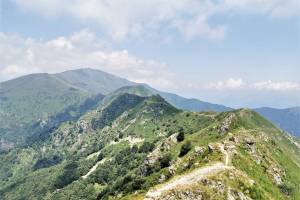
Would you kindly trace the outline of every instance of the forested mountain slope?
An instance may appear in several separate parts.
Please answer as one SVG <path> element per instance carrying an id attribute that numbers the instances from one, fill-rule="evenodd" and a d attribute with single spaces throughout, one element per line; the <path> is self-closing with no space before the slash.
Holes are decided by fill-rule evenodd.
<path id="1" fill-rule="evenodd" d="M 300 179 L 300 150 L 297 141 L 284 133 L 254 111 L 243 109 L 220 113 L 210 112 L 189 112 L 180 110 L 174 107 L 158 95 L 145 97 L 127 93 L 123 93 L 116 96 L 106 104 L 84 114 L 79 119 L 66 122 L 53 131 L 45 141 L 40 141 L 27 148 L 16 148 L 7 153 L 0 155 L 0 196 L 4 199 L 298 199 L 300 195 L 299 187 Z"/>
<path id="2" fill-rule="evenodd" d="M 223 111 L 226 107 L 202 102 L 198 100 L 191 100 L 175 95 L 158 91 L 146 85 L 139 85 L 122 78 L 94 69 L 85 68 L 54 74 L 33 74 L 0 83 L 0 151 L 11 149 L 15 146 L 26 145 L 36 139 L 40 140 L 45 138 L 51 130 L 56 128 L 60 123 L 77 118 L 86 112 L 96 107 L 100 99 L 109 94 L 123 87 L 130 86 L 135 86 L 141 90 L 146 90 L 148 95 L 153 94 L 161 94 L 165 99 L 178 108 L 192 110 L 208 110 Z"/>

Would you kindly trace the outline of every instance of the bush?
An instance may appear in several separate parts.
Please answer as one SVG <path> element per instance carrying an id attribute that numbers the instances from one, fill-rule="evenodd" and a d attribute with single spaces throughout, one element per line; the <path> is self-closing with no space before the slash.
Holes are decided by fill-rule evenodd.
<path id="1" fill-rule="evenodd" d="M 165 154 L 162 158 L 159 159 L 159 160 L 161 168 L 169 167 L 170 165 L 170 161 L 171 163 L 172 158 L 170 153 Z"/>
<path id="2" fill-rule="evenodd" d="M 142 177 L 137 177 L 133 180 L 132 185 L 133 190 L 132 191 L 138 190 L 141 189 L 141 188 L 145 181 Z"/>
<path id="3" fill-rule="evenodd" d="M 64 168 L 63 174 L 58 177 L 57 178 L 54 184 L 57 189 L 62 188 L 69 184 L 80 177 L 79 176 L 77 173 L 77 168 L 78 166 L 76 162 L 72 161 L 71 162 L 67 164 Z"/>
<path id="4" fill-rule="evenodd" d="M 138 152 L 141 153 L 145 153 L 149 152 L 153 150 L 155 146 L 153 143 L 148 142 L 144 142 L 142 146 L 140 146 Z"/>
<path id="5" fill-rule="evenodd" d="M 97 158 L 98 161 L 101 161 L 104 157 L 104 156 L 103 152 L 100 152 Z"/>
<path id="6" fill-rule="evenodd" d="M 176 138 L 178 142 L 180 142 L 184 140 L 185 138 L 184 132 L 179 132 L 179 133 Z"/>
<path id="7" fill-rule="evenodd" d="M 191 150 L 192 146 L 190 141 L 188 141 L 182 145 L 179 156 L 181 157 L 185 155 Z"/>
<path id="8" fill-rule="evenodd" d="M 284 183 L 280 185 L 279 186 L 279 187 L 282 193 L 286 194 L 287 195 L 291 195 L 293 192 L 294 188 L 292 184 L 290 183 Z"/>
<path id="9" fill-rule="evenodd" d="M 178 130 L 179 133 L 184 133 L 184 128 L 183 127 L 179 127 Z"/>
<path id="10" fill-rule="evenodd" d="M 55 155 L 54 156 L 46 157 L 48 158 L 43 158 L 38 160 L 33 167 L 35 171 L 36 170 L 38 169 L 50 167 L 59 163 L 62 161 L 62 158 L 58 157 L 60 156 Z"/>

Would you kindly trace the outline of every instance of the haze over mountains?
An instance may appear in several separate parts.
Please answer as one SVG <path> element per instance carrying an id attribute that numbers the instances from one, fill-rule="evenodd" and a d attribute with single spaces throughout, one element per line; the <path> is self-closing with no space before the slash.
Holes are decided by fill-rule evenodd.
<path id="1" fill-rule="evenodd" d="M 295 138 L 279 129 L 256 112 L 249 109 L 234 110 L 222 105 L 213 104 L 195 99 L 188 99 L 174 94 L 162 92 L 143 84 L 138 84 L 100 71 L 89 69 L 81 69 L 55 74 L 33 74 L 1 83 L 0 162 L 0 197 L 5 200 L 18 199 L 72 200 L 119 199 L 153 200 L 186 199 L 269 199 L 296 199 L 300 197 L 299 182 L 300 151 L 299 138 Z M 279 125 L 288 128 L 298 128 L 281 123 L 283 119 L 288 119 L 290 123 L 299 123 L 293 120 L 297 115 L 297 108 L 273 112 L 275 109 L 263 108 L 257 110 Z"/>
<path id="2" fill-rule="evenodd" d="M 218 111 L 216 112 L 228 111 L 233 109 L 222 105 L 214 104 L 194 99 L 189 99 L 170 93 L 162 92 L 143 84 L 138 84 L 116 76 L 97 70 L 87 68 L 83 69 L 73 70 L 55 74 L 33 74 L 21 77 L 1 83 L 0 88 L 1 110 L 0 115 L 1 145 L 4 149 L 9 148 L 17 144 L 24 144 L 24 141 L 34 139 L 30 137 L 49 131 L 62 122 L 77 118 L 89 110 L 93 109 L 106 94 L 104 102 L 113 96 L 122 93 L 130 93 L 145 96 L 150 96 L 154 94 L 159 94 L 171 104 L 180 109 L 191 111 Z M 281 110 L 277 110 L 272 108 L 260 108 L 255 110 L 257 111 L 282 129 L 296 136 L 300 136 L 299 119 L 299 108 Z"/>
<path id="3" fill-rule="evenodd" d="M 254 111 L 245 109 L 223 112 L 195 112 L 183 111 L 174 107 L 159 95 L 149 95 L 149 90 L 139 86 L 121 88 L 96 101 L 83 113 L 79 113 L 72 119 L 72 110 L 69 118 L 56 124 L 57 128 L 39 132 L 35 132 L 27 146 L 16 147 L 0 154 L 0 196 L 4 199 L 46 199 L 61 200 L 70 199 L 75 200 L 84 199 L 88 200 L 99 199 L 140 199 L 151 200 L 184 199 L 223 199 L 229 197 L 235 199 L 247 198 L 256 199 L 268 199 L 269 195 L 274 199 L 297 199 L 299 195 L 298 184 L 300 180 L 299 173 L 300 155 L 299 140 L 284 133 Z"/>
<path id="4" fill-rule="evenodd" d="M 296 0 L 243 0 L 178 0 L 132 1 L 114 0 L 5 0 L 0 2 L 0 200 L 300 200 L 300 102 L 299 31 L 300 3 Z"/>
<path id="5" fill-rule="evenodd" d="M 272 122 L 283 130 L 284 130 L 298 137 L 300 137 L 300 107 L 294 107 L 283 109 L 270 108 L 266 107 L 265 107 L 255 109 L 254 110 Z"/>

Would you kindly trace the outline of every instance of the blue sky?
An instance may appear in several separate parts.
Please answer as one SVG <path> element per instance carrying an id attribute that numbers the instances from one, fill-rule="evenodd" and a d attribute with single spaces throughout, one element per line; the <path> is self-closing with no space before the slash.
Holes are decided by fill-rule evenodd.
<path id="1" fill-rule="evenodd" d="M 163 0 L 143 1 L 133 0 L 129 2 L 122 0 L 113 0 L 109 1 L 99 0 L 82 1 L 78 0 L 3 0 L 1 4 L 0 37 L 0 80 L 5 80 L 29 73 L 44 72 L 54 73 L 70 69 L 82 67 L 89 67 L 103 70 L 139 82 L 145 82 L 156 88 L 203 100 L 235 107 L 258 107 L 262 106 L 285 107 L 300 105 L 300 41 L 299 22 L 300 4 L 298 0 L 222 0 L 218 1 L 208 0 Z"/>

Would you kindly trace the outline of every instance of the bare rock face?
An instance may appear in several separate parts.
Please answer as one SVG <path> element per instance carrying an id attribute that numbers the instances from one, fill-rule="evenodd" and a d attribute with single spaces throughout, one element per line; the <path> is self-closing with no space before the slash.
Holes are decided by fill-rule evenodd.
<path id="1" fill-rule="evenodd" d="M 209 153 L 211 153 L 216 149 L 210 144 L 209 143 L 208 148 Z"/>
<path id="2" fill-rule="evenodd" d="M 223 194 L 225 193 L 225 187 L 224 183 L 223 183 L 220 181 L 213 180 L 209 179 L 203 179 L 202 182 L 205 186 L 206 185 L 211 188 L 218 193 Z"/>
<path id="3" fill-rule="evenodd" d="M 176 145 L 177 141 L 176 137 L 177 135 L 178 134 L 173 134 L 168 137 L 169 138 L 164 139 L 160 145 L 160 149 L 161 151 L 165 151 L 170 150 L 172 146 Z"/>
<path id="4" fill-rule="evenodd" d="M 172 175 L 176 174 L 176 169 L 172 164 L 168 169 L 170 174 Z"/>
<path id="5" fill-rule="evenodd" d="M 162 152 L 169 150 L 172 146 L 176 145 L 177 141 L 176 136 L 176 134 L 174 134 L 170 136 L 162 141 L 160 141 L 154 150 L 150 153 L 148 155 L 142 166 L 140 171 L 142 176 L 145 176 L 148 172 L 151 167 L 157 160 L 161 158 Z M 173 173 L 175 173 L 175 169 L 174 168 Z"/>
<path id="6" fill-rule="evenodd" d="M 200 156 L 201 155 L 204 153 L 205 149 L 204 147 L 200 147 L 196 146 L 195 149 L 195 153 Z"/>
<path id="7" fill-rule="evenodd" d="M 237 139 L 233 136 L 232 135 L 229 139 L 229 141 L 236 143 L 237 141 Z"/>
<path id="8" fill-rule="evenodd" d="M 250 145 L 251 146 L 255 144 L 255 141 L 253 139 L 249 138 L 245 138 L 244 140 L 246 144 Z"/>
<path id="9" fill-rule="evenodd" d="M 234 113 L 230 113 L 229 116 L 226 117 L 221 123 L 218 128 L 218 132 L 221 134 L 225 134 L 226 133 L 230 130 L 230 126 L 231 126 L 236 116 Z"/>
<path id="10" fill-rule="evenodd" d="M 76 127 L 76 128 L 79 133 L 84 132 L 85 132 L 90 129 L 90 125 L 85 121 L 83 120 L 81 120 L 77 122 Z"/>
<path id="11" fill-rule="evenodd" d="M 255 148 L 256 150 L 255 146 L 255 142 L 256 144 L 255 140 L 249 137 L 247 137 L 242 140 L 244 140 L 244 144 L 246 148 L 251 152 L 249 153 L 255 153 Z"/>
<path id="12" fill-rule="evenodd" d="M 285 174 L 283 170 L 282 170 L 278 167 L 274 167 L 274 166 L 270 168 L 266 171 L 273 177 L 274 182 L 278 185 L 281 185 L 283 183 L 282 178 L 283 175 L 284 177 L 284 173 Z"/>
<path id="13" fill-rule="evenodd" d="M 175 190 L 170 193 L 166 195 L 159 198 L 161 200 L 203 200 L 203 198 L 200 190 L 194 191 L 189 190 L 183 191 L 175 191 Z"/>
<path id="14" fill-rule="evenodd" d="M 227 194 L 227 200 L 252 200 L 252 199 L 243 193 L 244 192 L 232 190 L 233 189 L 229 188 Z"/>
<path id="15" fill-rule="evenodd" d="M 238 196 L 240 200 L 251 200 L 251 198 L 247 197 L 244 193 L 240 192 L 238 192 Z"/>

